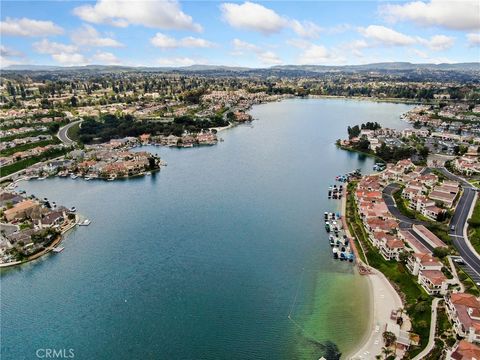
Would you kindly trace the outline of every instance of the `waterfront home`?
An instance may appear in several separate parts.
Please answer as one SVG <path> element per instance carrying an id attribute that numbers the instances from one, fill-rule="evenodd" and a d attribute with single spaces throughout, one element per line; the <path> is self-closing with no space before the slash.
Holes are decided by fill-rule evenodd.
<path id="1" fill-rule="evenodd" d="M 372 235 L 374 232 L 379 231 L 389 232 L 398 228 L 398 223 L 396 220 L 392 219 L 368 218 L 365 223 L 365 226 L 368 232 Z"/>
<path id="2" fill-rule="evenodd" d="M 4 207 L 8 205 L 14 205 L 24 200 L 25 199 L 21 196 L 13 193 L 6 192 L 2 192 L 0 195 L 0 207 Z"/>
<path id="3" fill-rule="evenodd" d="M 4 216 L 7 221 L 12 221 L 16 219 L 22 219 L 26 217 L 31 217 L 32 213 L 36 210 L 40 208 L 40 204 L 33 200 L 25 200 L 16 204 L 11 208 L 4 211 Z"/>
<path id="4" fill-rule="evenodd" d="M 382 187 L 382 186 L 379 181 L 377 176 L 364 176 L 359 182 L 357 188 L 358 189 L 368 191 L 380 191 L 381 193 Z"/>
<path id="5" fill-rule="evenodd" d="M 50 211 L 43 215 L 41 219 L 39 219 L 38 224 L 39 228 L 54 227 L 58 227 L 62 225 L 67 217 L 66 212 L 67 208 L 62 208 L 54 211 Z"/>
<path id="6" fill-rule="evenodd" d="M 445 296 L 445 303 L 448 316 L 452 322 L 454 330 L 458 336 L 464 338 L 469 342 L 480 342 L 480 300 L 473 295 L 465 293 L 452 293 L 449 295 Z"/>
<path id="7" fill-rule="evenodd" d="M 407 269 L 414 275 L 418 275 L 420 271 L 431 270 L 441 271 L 443 266 L 440 260 L 429 253 L 415 253 L 411 254 L 407 260 L 406 265 Z"/>
<path id="8" fill-rule="evenodd" d="M 139 137 L 140 142 L 145 145 L 150 143 L 151 135 L 149 134 L 141 134 Z"/>
<path id="9" fill-rule="evenodd" d="M 415 233 L 421 237 L 433 248 L 439 247 L 443 247 L 447 248 L 447 245 L 434 234 L 423 225 L 420 225 L 414 224 L 412 228 L 412 229 Z"/>
<path id="10" fill-rule="evenodd" d="M 378 247 L 383 257 L 387 260 L 395 260 L 400 261 L 399 254 L 404 250 L 405 246 L 403 241 L 394 236 L 387 234 L 387 236 L 382 239 L 379 243 Z"/>
<path id="11" fill-rule="evenodd" d="M 439 270 L 420 270 L 418 274 L 418 280 L 417 278 L 418 283 L 422 286 L 429 295 L 445 295 L 447 291 L 448 286 L 447 279 L 443 272 Z"/>
<path id="12" fill-rule="evenodd" d="M 446 360 L 480 360 L 480 347 L 474 344 L 468 342 L 462 339 L 453 349 L 447 352 L 446 356 Z"/>

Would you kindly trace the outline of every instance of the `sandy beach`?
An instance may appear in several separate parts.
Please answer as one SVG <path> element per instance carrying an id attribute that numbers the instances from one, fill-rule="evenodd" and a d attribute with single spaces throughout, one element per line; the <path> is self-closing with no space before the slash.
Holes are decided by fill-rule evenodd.
<path id="1" fill-rule="evenodd" d="M 361 359 L 373 359 L 377 355 L 382 353 L 382 348 L 384 344 L 382 335 L 388 323 L 394 325 L 396 321 L 390 319 L 391 312 L 403 307 L 402 301 L 399 295 L 384 275 L 379 271 L 364 264 L 357 255 L 356 262 L 362 262 L 362 265 L 369 269 L 371 273 L 365 275 L 368 279 L 370 294 L 370 305 L 371 303 L 369 328 L 362 341 L 357 348 L 345 356 L 346 359 L 358 360 Z M 344 217 L 346 213 L 346 194 L 343 195 L 341 208 L 342 214 Z M 347 226 L 346 231 L 348 238 L 352 237 Z"/>
<path id="2" fill-rule="evenodd" d="M 357 351 L 346 357 L 348 359 L 373 359 L 378 354 L 382 354 L 383 340 L 382 335 L 388 323 L 395 324 L 395 321 L 390 319 L 391 312 L 404 306 L 403 305 L 400 297 L 382 273 L 376 270 L 372 270 L 373 273 L 367 276 L 369 280 L 371 301 L 371 321 L 369 331 L 370 334 L 366 338 Z"/>

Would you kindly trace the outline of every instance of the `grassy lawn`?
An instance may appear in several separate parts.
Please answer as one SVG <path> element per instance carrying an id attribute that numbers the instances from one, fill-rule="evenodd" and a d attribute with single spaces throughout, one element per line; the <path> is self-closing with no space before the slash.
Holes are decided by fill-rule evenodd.
<path id="1" fill-rule="evenodd" d="M 39 162 L 58 157 L 63 155 L 72 149 L 52 149 L 47 151 L 39 156 L 28 158 L 6 166 L 2 167 L 1 172 L 1 177 L 6 176 L 16 172 L 22 170 Z"/>
<path id="2" fill-rule="evenodd" d="M 474 210 L 471 219 L 468 220 L 468 237 L 473 247 L 475 248 L 476 252 L 480 254 L 480 202 L 478 199 L 475 204 Z"/>
<path id="3" fill-rule="evenodd" d="M 356 183 L 350 183 L 348 186 L 347 209 L 346 219 L 351 229 L 355 229 L 355 233 L 365 252 L 369 265 L 377 269 L 383 273 L 401 294 L 405 304 L 405 309 L 411 320 L 412 324 L 412 331 L 420 336 L 420 342 L 419 346 L 412 346 L 408 353 L 408 358 L 413 357 L 417 354 L 427 345 L 429 337 L 429 330 L 431 318 L 431 303 L 432 299 L 417 282 L 415 277 L 411 275 L 405 267 L 403 263 L 394 261 L 386 261 L 381 255 L 378 250 L 371 245 L 365 230 L 358 215 L 354 197 L 354 192 L 356 187 Z"/>
<path id="4" fill-rule="evenodd" d="M 68 129 L 67 135 L 71 140 L 75 141 L 79 141 L 79 137 L 80 123 L 77 123 Z"/>
<path id="5" fill-rule="evenodd" d="M 45 140 L 32 143 L 28 143 L 10 148 L 0 151 L 0 156 L 9 156 L 14 154 L 17 152 L 21 152 L 38 147 L 42 147 L 48 145 L 54 144 L 58 144 L 60 141 L 56 138 L 51 139 L 53 140 Z"/>

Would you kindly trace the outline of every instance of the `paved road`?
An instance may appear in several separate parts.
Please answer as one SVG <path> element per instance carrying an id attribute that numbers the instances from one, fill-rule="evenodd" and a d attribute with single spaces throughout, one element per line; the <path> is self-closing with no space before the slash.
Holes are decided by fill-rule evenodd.
<path id="1" fill-rule="evenodd" d="M 475 252 L 467 243 L 468 239 L 465 239 L 464 234 L 466 234 L 465 227 L 468 225 L 467 222 L 470 210 L 474 203 L 476 189 L 464 179 L 451 173 L 445 168 L 438 168 L 445 176 L 451 180 L 457 181 L 461 183 L 463 188 L 463 193 L 458 203 L 454 214 L 450 222 L 450 230 L 454 225 L 455 229 L 450 231 L 450 236 L 455 247 L 466 264 L 460 266 L 464 271 L 469 274 L 476 283 L 480 283 L 480 260 Z"/>
<path id="2" fill-rule="evenodd" d="M 412 359 L 415 360 L 420 360 L 424 358 L 433 348 L 435 344 L 435 337 L 437 321 L 437 310 L 438 304 L 441 299 L 439 298 L 434 298 L 432 302 L 431 315 L 431 322 L 429 336 L 429 340 L 427 345 L 417 356 Z"/>
<path id="3" fill-rule="evenodd" d="M 411 229 L 413 224 L 420 225 L 425 223 L 416 219 L 412 219 L 402 214 L 396 205 L 395 201 L 393 197 L 393 193 L 400 189 L 400 184 L 393 183 L 386 186 L 383 191 L 382 196 L 391 214 L 395 216 L 400 222 L 399 227 L 402 229 Z"/>
<path id="4" fill-rule="evenodd" d="M 458 203 L 454 214 L 450 222 L 449 226 L 455 226 L 454 230 L 449 232 L 453 244 L 463 259 L 465 263 L 461 265 L 462 269 L 476 282 L 480 283 L 480 260 L 475 253 L 467 243 L 467 241 L 464 237 L 464 229 L 467 224 L 468 217 L 470 209 L 473 204 L 475 196 L 475 188 L 469 183 L 462 178 L 451 173 L 444 168 L 437 169 L 442 172 L 448 178 L 460 182 L 463 187 L 463 193 Z M 421 221 L 415 219 L 411 219 L 402 214 L 397 208 L 392 195 L 399 188 L 399 184 L 389 184 L 383 191 L 383 198 L 386 203 L 389 210 L 399 221 L 399 227 L 409 232 L 431 251 L 433 251 L 432 246 L 411 229 L 413 224 L 426 224 Z"/>
<path id="5" fill-rule="evenodd" d="M 76 142 L 74 141 L 68 137 L 68 130 L 73 126 L 83 121 L 84 120 L 77 120 L 79 121 L 75 121 L 68 124 L 59 129 L 59 133 L 58 131 L 57 136 L 66 146 L 70 146 L 74 144 Z"/>

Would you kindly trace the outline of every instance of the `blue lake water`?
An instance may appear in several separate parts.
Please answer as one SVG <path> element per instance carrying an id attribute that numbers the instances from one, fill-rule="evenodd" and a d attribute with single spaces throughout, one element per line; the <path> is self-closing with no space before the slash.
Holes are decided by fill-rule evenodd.
<path id="1" fill-rule="evenodd" d="M 21 183 L 20 188 L 69 207 L 76 206 L 78 212 L 92 220 L 91 226 L 74 229 L 63 243 L 65 251 L 1 273 L 1 359 L 36 359 L 35 350 L 43 348 L 74 349 L 75 359 L 290 359 L 320 354 L 312 342 L 331 340 L 345 353 L 360 341 L 367 326 L 369 304 L 366 280 L 352 271 L 352 266 L 332 259 L 323 223 L 323 211 L 336 210 L 340 203 L 326 199 L 326 191 L 336 175 L 360 168 L 365 172 L 371 172 L 373 159 L 337 149 L 334 144 L 336 138 L 346 137 L 346 126 L 375 120 L 386 126 L 401 128 L 407 126 L 398 117 L 409 109 L 409 105 L 330 99 L 293 99 L 256 106 L 250 111 L 254 117 L 253 127 L 241 126 L 219 133 L 225 141 L 211 147 L 184 149 L 149 147 L 141 149 L 158 153 L 168 164 L 161 172 L 147 177 L 114 182 L 73 180 L 59 178 Z"/>

